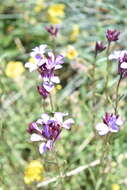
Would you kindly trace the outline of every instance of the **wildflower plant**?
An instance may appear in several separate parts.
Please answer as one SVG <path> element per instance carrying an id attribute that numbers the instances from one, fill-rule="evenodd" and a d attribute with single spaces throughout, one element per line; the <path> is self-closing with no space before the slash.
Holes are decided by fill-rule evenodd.
<path id="1" fill-rule="evenodd" d="M 106 49 L 107 63 L 107 71 L 105 83 L 104 87 L 105 91 L 106 98 L 105 101 L 104 106 L 108 107 L 109 102 L 108 101 L 108 100 L 110 96 L 110 91 L 108 86 L 110 73 L 110 66 L 112 59 L 117 60 L 116 68 L 116 72 L 119 76 L 116 87 L 114 90 L 114 95 L 115 99 L 110 99 L 110 103 L 113 102 L 112 104 L 114 112 L 110 112 L 109 110 L 106 111 L 102 119 L 102 122 L 96 124 L 95 128 L 97 133 L 102 137 L 103 141 L 102 154 L 100 160 L 100 165 L 101 169 L 99 177 L 101 178 L 100 176 L 103 172 L 102 182 L 104 178 L 104 172 L 105 168 L 107 165 L 106 159 L 108 159 L 108 154 L 111 142 L 112 142 L 112 136 L 119 132 L 124 123 L 124 122 L 120 115 L 119 114 L 119 100 L 120 102 L 119 90 L 121 82 L 127 75 L 127 57 L 126 50 L 120 51 L 114 51 L 114 53 L 110 54 L 111 43 L 114 42 L 116 42 L 119 38 L 120 32 L 116 30 L 107 30 L 106 32 L 107 44 L 108 42 L 107 46 L 103 45 L 103 43 L 101 42 L 97 42 L 95 46 L 95 61 L 97 60 L 97 55 Z M 94 72 L 96 67 L 95 62 L 93 68 Z M 95 89 L 92 91 L 94 92 L 93 95 L 97 94 Z M 93 106 L 95 105 L 94 103 Z M 103 137 L 104 135 L 104 139 Z"/>
<path id="2" fill-rule="evenodd" d="M 126 7 L 124 1 L 97 1 L 89 0 L 84 7 L 84 1 L 64 1 L 59 2 L 55 0 L 51 1 L 41 0 L 32 1 L 20 0 L 6 0 L 1 2 L 1 37 L 0 94 L 1 115 L 0 136 L 1 140 L 0 151 L 1 156 L 0 163 L 0 189 L 32 189 L 74 189 L 119 190 L 125 190 L 127 185 L 126 174 L 126 161 L 127 157 L 126 148 L 126 115 L 127 111 L 126 104 L 127 54 L 126 37 L 127 31 L 125 27 L 126 23 Z M 75 125 L 71 131 L 71 127 L 74 122 L 69 113 L 75 118 Z M 25 67 L 22 63 L 26 60 Z"/>
<path id="3" fill-rule="evenodd" d="M 37 71 L 42 80 L 42 84 L 37 86 L 38 91 L 41 96 L 42 96 L 44 101 L 45 101 L 46 97 L 50 99 L 51 108 L 51 112 L 41 114 L 41 117 L 35 121 L 30 123 L 27 130 L 28 132 L 31 136 L 31 141 L 34 142 L 40 142 L 39 149 L 39 153 L 42 154 L 46 152 L 47 151 L 51 151 L 54 149 L 54 145 L 57 140 L 60 140 L 61 136 L 62 130 L 65 129 L 69 130 L 74 122 L 75 121 L 71 118 L 64 120 L 64 117 L 68 117 L 68 113 L 56 112 L 54 112 L 55 110 L 52 100 L 51 92 L 55 86 L 55 84 L 59 84 L 61 82 L 60 81 L 59 77 L 55 75 L 55 71 L 62 68 L 64 63 L 63 59 L 63 55 L 55 53 L 55 50 L 50 50 L 47 45 L 43 44 L 42 45 L 35 47 L 29 55 L 33 58 L 34 62 L 26 62 L 25 67 L 29 69 L 30 72 Z M 53 38 L 57 36 L 58 31 L 58 27 L 49 26 L 51 27 L 45 27 L 45 28 Z M 58 165 L 57 161 L 56 164 Z"/>

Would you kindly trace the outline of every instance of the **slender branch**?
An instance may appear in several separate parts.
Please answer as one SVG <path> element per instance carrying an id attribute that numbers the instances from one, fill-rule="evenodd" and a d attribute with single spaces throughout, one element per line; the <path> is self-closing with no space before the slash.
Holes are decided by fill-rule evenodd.
<path id="1" fill-rule="evenodd" d="M 106 104 L 108 101 L 108 88 L 109 74 L 109 67 L 110 69 L 109 64 L 109 58 L 107 57 L 109 57 L 110 43 L 109 41 L 108 44 L 106 55 L 107 59 L 106 72 L 107 72 L 106 75 L 105 87 L 104 90 L 105 88 L 106 98 Z"/>
<path id="2" fill-rule="evenodd" d="M 53 102 L 51 94 L 49 94 L 50 103 L 51 107 L 51 112 L 55 111 L 54 110 Z"/>
<path id="3" fill-rule="evenodd" d="M 68 177 L 75 175 L 76 175 L 81 172 L 82 172 L 88 168 L 91 167 L 95 167 L 95 166 L 100 164 L 100 160 L 96 160 L 90 163 L 91 164 L 81 166 L 75 169 L 68 172 L 61 176 L 60 175 L 45 181 L 38 184 L 37 187 L 38 188 L 43 187 L 41 186 L 45 186 L 56 181 L 61 177 L 63 178 Z"/>
<path id="4" fill-rule="evenodd" d="M 96 90 L 96 82 L 95 77 L 96 65 L 97 55 L 97 51 L 95 50 L 94 58 L 93 62 L 92 73 L 92 80 L 93 84 L 92 95 L 92 107 L 93 113 L 92 120 L 92 124 L 94 133 L 96 133 L 95 130 L 94 126 L 95 124 L 95 116 L 96 118 L 95 111 L 96 113 L 95 109 L 96 97 L 95 98 Z"/>
<path id="5" fill-rule="evenodd" d="M 116 95 L 115 106 L 114 111 L 115 109 L 115 116 L 117 114 L 117 110 L 119 101 L 119 89 L 120 83 L 122 79 L 122 75 L 120 75 L 120 77 L 118 81 L 118 83 L 116 89 Z"/>

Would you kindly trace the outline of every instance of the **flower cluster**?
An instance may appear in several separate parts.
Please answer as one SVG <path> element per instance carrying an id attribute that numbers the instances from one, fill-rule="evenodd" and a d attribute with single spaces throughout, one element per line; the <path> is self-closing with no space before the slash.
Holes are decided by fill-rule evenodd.
<path id="1" fill-rule="evenodd" d="M 62 128 L 69 129 L 74 122 L 72 118 L 66 119 L 68 120 L 63 121 L 63 117 L 68 115 L 69 114 L 59 112 L 55 112 L 53 117 L 51 117 L 47 114 L 42 114 L 40 119 L 39 119 L 35 122 L 29 124 L 28 132 L 31 134 L 31 141 L 35 141 L 34 142 L 38 141 L 42 141 L 42 142 L 39 147 L 39 151 L 42 155 L 48 148 L 48 150 L 52 150 L 54 142 L 58 139 L 60 138 L 60 134 L 62 130 Z"/>
<path id="2" fill-rule="evenodd" d="M 96 130 L 98 131 L 99 135 L 105 135 L 110 132 L 113 133 L 117 133 L 119 130 L 119 125 L 120 127 L 123 123 L 123 121 L 119 116 L 119 115 L 112 114 L 108 113 L 107 112 L 103 118 L 103 123 L 98 123 L 96 126 Z"/>
<path id="3" fill-rule="evenodd" d="M 25 184 L 31 184 L 33 182 L 38 182 L 43 180 L 44 178 L 44 168 L 42 164 L 39 160 L 32 160 L 25 169 L 24 176 L 24 180 Z"/>
<path id="4" fill-rule="evenodd" d="M 116 30 L 112 30 L 110 29 L 106 31 L 106 37 L 108 42 L 107 51 L 107 60 L 111 60 L 114 59 L 118 60 L 118 72 L 120 75 L 120 77 L 117 85 L 116 92 L 116 97 L 114 111 L 116 113 L 105 113 L 105 115 L 103 118 L 103 123 L 98 123 L 96 126 L 96 130 L 98 131 L 99 135 L 105 135 L 109 133 L 117 133 L 119 130 L 119 125 L 120 127 L 123 123 L 123 121 L 117 113 L 118 101 L 118 92 L 120 83 L 122 78 L 123 78 L 127 77 L 127 52 L 126 50 L 122 51 L 114 51 L 114 53 L 110 55 L 109 54 L 109 50 L 111 42 L 114 42 L 118 40 L 119 38 L 120 32 Z M 106 47 L 103 43 L 104 42 L 96 42 L 95 49 L 95 56 L 97 56 L 97 54 L 103 51 Z M 109 75 L 108 71 L 107 69 L 107 72 Z M 106 68 L 109 68 L 109 64 L 108 67 Z M 108 62 L 106 63 L 108 64 Z M 106 82 L 108 82 L 107 80 Z M 107 78 L 108 80 L 108 77 Z"/>
<path id="5" fill-rule="evenodd" d="M 63 56 L 61 55 L 54 55 L 54 53 L 50 51 L 46 51 L 47 47 L 47 45 L 40 45 L 39 47 L 35 47 L 31 53 L 30 54 L 31 56 L 34 60 L 34 62 L 27 62 L 25 65 L 26 68 L 29 68 L 30 73 L 31 72 L 35 70 L 37 70 L 40 74 L 43 80 L 43 84 L 42 85 L 37 87 L 40 94 L 41 96 L 42 94 L 43 98 L 47 98 L 47 97 L 51 91 L 54 87 L 54 83 L 58 83 L 60 82 L 59 77 L 55 76 L 54 74 L 55 70 L 62 68 L 63 60 Z"/>
<path id="6" fill-rule="evenodd" d="M 60 81 L 58 76 L 55 76 L 55 71 L 58 69 L 62 68 L 63 60 L 63 56 L 61 55 L 56 55 L 52 52 L 47 50 L 47 45 L 41 45 L 38 47 L 34 48 L 32 52 L 30 53 L 32 61 L 31 60 L 25 64 L 25 68 L 29 68 L 30 72 L 36 70 L 40 73 L 39 74 L 43 80 L 43 82 L 41 86 L 37 86 L 39 94 L 43 96 L 44 100 L 46 98 L 54 87 L 54 83 L 59 83 Z M 35 122 L 30 123 L 27 131 L 31 134 L 31 141 L 42 141 L 42 142 L 39 147 L 39 151 L 41 155 L 42 154 L 47 150 L 52 150 L 54 142 L 61 137 L 60 136 L 60 135 L 63 128 L 68 129 L 70 129 L 71 125 L 75 122 L 71 118 L 64 121 L 63 122 L 63 117 L 67 116 L 69 114 L 58 112 L 53 113 L 53 109 L 50 114 L 45 113 L 40 116 L 42 117 Z M 51 35 L 56 37 L 58 30 L 58 29 L 51 26 L 52 27 L 46 27 L 46 29 Z"/>
<path id="7" fill-rule="evenodd" d="M 109 45 L 111 42 L 117 41 L 119 38 L 120 32 L 116 30 L 107 29 L 109 30 L 106 31 L 106 37 Z M 95 55 L 96 55 L 101 52 L 105 50 L 106 48 L 106 47 L 101 40 L 100 42 L 96 42 L 95 47 Z"/>

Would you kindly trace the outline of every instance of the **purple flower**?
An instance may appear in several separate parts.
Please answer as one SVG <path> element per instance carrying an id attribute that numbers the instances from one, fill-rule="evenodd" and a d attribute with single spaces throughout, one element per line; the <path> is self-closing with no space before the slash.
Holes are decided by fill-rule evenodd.
<path id="1" fill-rule="evenodd" d="M 109 28 L 106 32 L 106 37 L 109 42 L 110 43 L 114 41 L 117 41 L 119 37 L 120 33 L 120 32 L 116 30 L 110 30 Z"/>
<path id="2" fill-rule="evenodd" d="M 96 126 L 96 130 L 98 131 L 99 135 L 105 135 L 110 132 L 113 133 L 117 133 L 119 130 L 119 125 L 120 127 L 123 123 L 123 120 L 117 115 L 108 113 L 107 112 L 103 118 L 103 123 L 98 123 Z"/>
<path id="3" fill-rule="evenodd" d="M 61 55 L 57 55 L 55 58 L 55 55 L 51 52 L 49 52 L 48 55 L 46 65 L 45 65 L 48 70 L 54 69 L 55 70 L 62 68 L 62 64 L 64 63 L 63 60 L 63 56 Z"/>
<path id="4" fill-rule="evenodd" d="M 29 62 L 25 63 L 25 67 L 29 69 L 30 72 L 32 72 L 36 70 L 42 65 L 46 62 L 46 58 L 44 54 L 45 54 L 45 50 L 47 46 L 48 45 L 41 45 L 37 47 L 36 47 L 33 49 L 31 50 L 33 50 L 30 54 L 34 61 L 33 62 Z"/>
<path id="5" fill-rule="evenodd" d="M 45 28 L 47 31 L 48 32 L 53 36 L 56 37 L 59 31 L 59 27 L 57 25 L 56 27 L 52 26 L 46 26 Z"/>
<path id="6" fill-rule="evenodd" d="M 71 118 L 64 121 L 63 122 L 63 117 L 69 115 L 60 112 L 56 112 L 55 114 L 54 112 L 54 117 L 51 117 L 47 114 L 42 114 L 41 118 L 39 119 L 35 122 L 30 125 L 29 126 L 28 130 L 31 135 L 31 141 L 42 141 L 42 142 L 39 147 L 39 150 L 41 154 L 45 152 L 48 148 L 48 150 L 52 150 L 54 142 L 58 139 L 59 139 L 62 128 L 69 129 L 74 122 Z"/>
<path id="7" fill-rule="evenodd" d="M 50 91 L 54 88 L 54 84 L 53 83 L 49 81 L 45 81 L 43 84 L 43 86 L 47 92 L 52 92 Z"/>
<path id="8" fill-rule="evenodd" d="M 120 51 L 114 51 L 113 54 L 112 53 L 109 57 L 110 60 L 114 59 L 118 60 L 118 73 L 123 77 L 121 78 L 126 78 L 127 76 L 127 50 L 124 50 Z"/>
<path id="9" fill-rule="evenodd" d="M 41 132 L 36 123 L 37 122 L 34 122 L 30 123 L 28 128 L 27 131 L 28 133 L 33 134 L 31 133 L 36 132 L 41 133 Z"/>
<path id="10" fill-rule="evenodd" d="M 41 96 L 45 99 L 46 99 L 49 94 L 49 92 L 42 86 L 37 86 L 38 91 Z"/>
<path id="11" fill-rule="evenodd" d="M 39 60 L 40 59 L 42 59 L 45 52 L 45 50 L 47 47 L 48 46 L 44 44 L 42 45 L 41 45 L 37 47 L 36 47 L 33 49 L 31 50 L 33 50 L 30 54 L 31 56 Z"/>
<path id="12" fill-rule="evenodd" d="M 123 78 L 127 78 L 127 53 L 124 53 L 123 57 L 119 58 L 118 71 L 118 72 L 122 77 Z"/>
<path id="13" fill-rule="evenodd" d="M 102 52 L 104 49 L 105 51 L 106 46 L 102 43 L 104 42 L 96 42 L 95 49 L 96 54 Z"/>

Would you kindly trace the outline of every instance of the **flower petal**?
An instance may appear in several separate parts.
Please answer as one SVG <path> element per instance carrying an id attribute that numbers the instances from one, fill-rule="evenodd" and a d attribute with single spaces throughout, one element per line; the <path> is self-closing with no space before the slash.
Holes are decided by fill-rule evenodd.
<path id="1" fill-rule="evenodd" d="M 36 141 L 34 142 L 39 141 L 40 141 L 44 140 L 42 136 L 35 133 L 34 132 L 31 136 L 31 141 Z"/>
<path id="2" fill-rule="evenodd" d="M 70 129 L 71 125 L 74 124 L 74 120 L 71 118 L 70 118 L 65 121 L 64 122 L 62 127 L 66 129 Z"/>
<path id="3" fill-rule="evenodd" d="M 46 143 L 44 142 L 39 145 L 39 150 L 40 154 L 42 154 L 46 151 L 47 147 L 46 149 Z"/>
<path id="4" fill-rule="evenodd" d="M 56 58 L 55 62 L 58 64 L 62 64 L 63 62 L 63 60 L 61 60 L 65 57 L 62 55 L 58 55 Z"/>
<path id="5" fill-rule="evenodd" d="M 41 117 L 44 124 L 47 124 L 49 119 L 50 118 L 48 114 L 42 114 Z"/>
<path id="6" fill-rule="evenodd" d="M 34 63 L 27 62 L 25 65 L 26 68 L 28 68 L 30 72 L 31 72 L 37 69 L 37 65 Z"/>
<path id="7" fill-rule="evenodd" d="M 120 126 L 123 125 L 124 122 L 119 116 L 116 121 L 116 124 Z"/>
<path id="8" fill-rule="evenodd" d="M 50 151 L 53 147 L 53 141 L 52 140 L 48 140 L 46 144 L 46 146 Z"/>
<path id="9" fill-rule="evenodd" d="M 54 83 L 60 83 L 60 81 L 59 77 L 55 76 L 53 76 L 52 78 L 51 76 L 51 81 Z"/>
<path id="10" fill-rule="evenodd" d="M 44 53 L 46 48 L 47 48 L 47 45 L 45 44 L 43 44 L 39 46 L 41 54 L 42 53 Z"/>
<path id="11" fill-rule="evenodd" d="M 50 92 L 54 87 L 54 84 L 53 83 L 45 82 L 43 83 L 43 87 L 44 87 L 46 91 Z"/>
<path id="12" fill-rule="evenodd" d="M 63 123 L 63 117 L 68 115 L 68 113 L 55 112 L 54 114 L 54 118 L 60 123 Z"/>
<path id="13" fill-rule="evenodd" d="M 62 67 L 62 65 L 56 65 L 55 68 L 55 70 L 63 68 Z"/>
<path id="14" fill-rule="evenodd" d="M 127 69 L 127 62 L 123 62 L 122 64 L 121 62 L 120 68 L 125 69 Z"/>
<path id="15" fill-rule="evenodd" d="M 117 125 L 115 125 L 110 128 L 109 129 L 110 132 L 117 133 L 119 131 L 119 127 L 118 129 Z"/>
<path id="16" fill-rule="evenodd" d="M 119 59 L 120 55 L 122 51 L 114 51 L 113 53 L 109 55 L 109 60 L 118 59 Z"/>
<path id="17" fill-rule="evenodd" d="M 98 131 L 99 135 L 106 135 L 109 131 L 109 127 L 103 123 L 98 123 L 96 126 L 96 130 Z"/>

